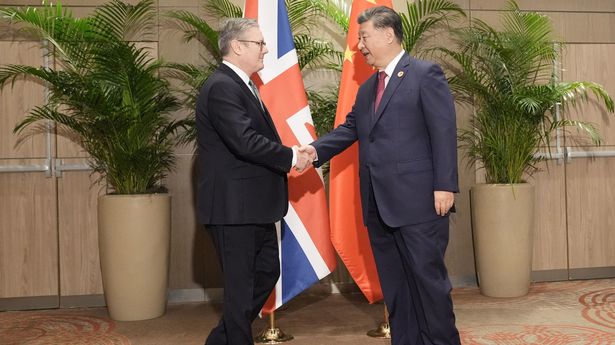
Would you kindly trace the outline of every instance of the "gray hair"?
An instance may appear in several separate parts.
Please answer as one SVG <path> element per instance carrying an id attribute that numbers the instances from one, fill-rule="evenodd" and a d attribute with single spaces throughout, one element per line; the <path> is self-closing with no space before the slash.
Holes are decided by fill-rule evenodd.
<path id="1" fill-rule="evenodd" d="M 225 21 L 221 27 L 219 31 L 218 45 L 222 56 L 227 56 L 230 50 L 230 43 L 232 40 L 239 39 L 242 34 L 246 31 L 252 28 L 257 27 L 258 29 L 258 23 L 256 20 L 247 18 L 232 18 Z"/>
<path id="2" fill-rule="evenodd" d="M 357 19 L 358 25 L 371 20 L 376 29 L 392 28 L 399 44 L 403 42 L 403 31 L 401 18 L 397 12 L 390 8 L 385 6 L 374 7 L 369 8 L 361 12 Z"/>

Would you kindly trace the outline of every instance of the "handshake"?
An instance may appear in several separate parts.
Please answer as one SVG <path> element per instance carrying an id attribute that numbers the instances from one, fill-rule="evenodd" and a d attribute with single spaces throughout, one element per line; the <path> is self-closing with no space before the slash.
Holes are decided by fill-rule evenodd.
<path id="1" fill-rule="evenodd" d="M 301 173 L 311 165 L 317 158 L 316 150 L 313 146 L 309 145 L 305 145 L 300 147 L 294 146 L 293 145 L 293 149 L 296 149 L 297 155 L 297 159 L 296 163 L 294 167 L 297 172 Z"/>

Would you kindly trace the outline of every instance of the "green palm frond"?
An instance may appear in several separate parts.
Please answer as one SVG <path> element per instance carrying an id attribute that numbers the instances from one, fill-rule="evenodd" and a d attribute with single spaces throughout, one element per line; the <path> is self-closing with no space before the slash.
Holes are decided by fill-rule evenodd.
<path id="1" fill-rule="evenodd" d="M 5 84 L 10 83 L 12 86 L 16 80 L 20 78 L 24 78 L 28 76 L 34 77 L 40 80 L 52 83 L 59 78 L 59 74 L 62 72 L 57 72 L 48 68 L 28 66 L 22 65 L 5 65 L 0 67 L 0 87 L 4 86 Z"/>
<path id="2" fill-rule="evenodd" d="M 304 32 L 310 32 L 311 28 L 317 27 L 320 20 L 318 8 L 314 0 L 285 0 L 289 21 L 291 28 L 291 32 L 295 33 Z"/>
<path id="3" fill-rule="evenodd" d="M 67 127 L 69 129 L 73 129 L 78 132 L 85 132 L 84 124 L 77 118 L 63 114 L 50 106 L 49 104 L 44 106 L 37 106 L 20 122 L 15 127 L 14 132 L 18 133 L 23 131 L 25 128 L 34 123 L 41 120 L 50 120 L 55 122 L 56 124 Z"/>
<path id="4" fill-rule="evenodd" d="M 318 92 L 312 91 L 307 91 L 309 106 L 317 133 L 316 133 L 319 137 L 333 130 L 337 106 L 339 87 L 334 87 L 325 89 Z"/>
<path id="5" fill-rule="evenodd" d="M 216 69 L 217 65 L 211 64 L 204 66 L 199 66 L 191 64 L 184 64 L 177 63 L 173 64 L 167 64 L 163 74 L 165 77 L 178 80 L 183 84 L 184 88 L 180 91 L 183 96 L 182 102 L 183 108 L 189 110 L 190 114 L 186 119 L 188 127 L 185 131 L 180 134 L 179 140 L 181 144 L 188 144 L 196 140 L 195 116 L 194 111 L 199 90 L 213 71 Z"/>
<path id="6" fill-rule="evenodd" d="M 188 11 L 182 10 L 177 11 L 171 11 L 166 14 L 166 16 L 175 19 L 179 29 L 184 33 L 184 39 L 188 42 L 194 39 L 196 39 L 205 46 L 208 51 L 216 61 L 221 62 L 221 56 L 218 44 L 218 32 L 211 27 L 205 20 L 194 14 Z"/>
<path id="7" fill-rule="evenodd" d="M 343 33 L 347 34 L 349 28 L 350 16 L 350 8 L 347 6 L 346 8 L 343 6 L 347 4 L 342 0 L 312 0 L 315 6 L 319 9 L 319 13 L 330 21 L 336 24 Z"/>
<path id="8" fill-rule="evenodd" d="M 64 68 L 81 68 L 87 64 L 87 50 L 82 49 L 83 42 L 92 42 L 91 18 L 74 18 L 69 10 L 62 7 L 61 3 L 54 5 L 48 5 L 38 8 L 26 7 L 28 8 L 0 8 L 0 15 L 12 22 L 19 22 L 25 24 L 21 30 L 27 34 L 34 38 L 43 40 L 50 45 L 50 50 L 55 50 L 55 54 L 61 57 L 65 64 Z"/>
<path id="9" fill-rule="evenodd" d="M 343 53 L 335 49 L 332 43 L 319 40 L 314 38 L 309 35 L 303 35 L 299 34 L 294 36 L 294 44 L 297 51 L 300 69 L 309 68 L 313 69 L 320 68 L 331 69 L 341 71 L 341 67 L 343 60 Z"/>
<path id="10" fill-rule="evenodd" d="M 228 0 L 205 0 L 207 1 L 204 7 L 207 13 L 213 17 L 218 18 L 241 18 L 243 15 L 243 10 L 232 2 Z"/>
<path id="11" fill-rule="evenodd" d="M 576 100 L 580 99 L 587 102 L 590 91 L 599 101 L 605 104 L 606 109 L 610 112 L 615 111 L 613 100 L 606 91 L 602 85 L 592 82 L 574 81 L 576 82 L 561 82 L 556 84 L 556 90 L 555 92 L 558 96 L 561 95 L 561 101 L 565 104 L 570 103 L 568 104 L 576 105 Z"/>
<path id="12" fill-rule="evenodd" d="M 343 9 L 344 1 L 322 0 L 285 0 L 292 32 L 295 34 L 309 33 L 313 28 L 320 27 L 325 22 L 329 22 L 337 25 L 342 32 L 347 33 L 349 24 L 349 9 Z"/>
<path id="13" fill-rule="evenodd" d="M 308 90 L 307 93 L 310 110 L 317 136 L 322 136 L 333 130 L 336 115 L 339 91 L 339 87 L 336 85 L 335 87 L 327 88 L 323 90 L 319 90 L 318 92 Z M 323 176 L 328 176 L 329 170 L 329 163 L 327 162 L 322 167 Z"/>
<path id="14" fill-rule="evenodd" d="M 568 119 L 562 119 L 555 121 L 551 122 L 548 132 L 552 132 L 558 129 L 563 128 L 575 128 L 581 132 L 587 134 L 595 145 L 600 145 L 602 141 L 601 137 L 599 133 L 594 124 L 588 122 Z"/>
<path id="15" fill-rule="evenodd" d="M 459 17 L 465 17 L 465 13 L 460 6 L 450 1 L 444 0 L 417 0 L 413 2 L 408 1 L 406 4 L 407 13 L 401 13 L 402 22 L 404 33 L 404 40 L 403 45 L 406 51 L 410 52 L 414 50 L 418 42 L 423 39 L 426 33 L 434 29 L 441 24 L 448 24 L 450 20 L 455 20 Z"/>
<path id="16" fill-rule="evenodd" d="M 166 68 L 164 75 L 169 78 L 179 80 L 186 86 L 192 89 L 186 92 L 194 98 L 196 97 L 194 90 L 198 90 L 204 83 L 210 75 L 216 69 L 217 65 L 213 64 L 209 64 L 205 66 L 200 65 L 175 63 L 166 64 Z M 188 105 L 192 108 L 195 103 Z"/>
<path id="17" fill-rule="evenodd" d="M 141 40 L 151 40 L 154 26 L 156 13 L 153 0 L 141 0 L 135 5 L 124 3 L 118 0 L 111 0 L 110 2 L 97 7 L 93 15 L 96 32 L 102 35 L 107 39 L 112 40 L 120 40 L 129 41 L 138 38 Z"/>

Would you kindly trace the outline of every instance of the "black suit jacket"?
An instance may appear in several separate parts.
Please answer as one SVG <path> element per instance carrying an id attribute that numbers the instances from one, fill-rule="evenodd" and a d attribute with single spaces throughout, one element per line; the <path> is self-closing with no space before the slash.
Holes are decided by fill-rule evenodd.
<path id="1" fill-rule="evenodd" d="M 232 69 L 223 64 L 210 76 L 203 86 L 197 99 L 196 114 L 199 171 L 197 205 L 197 216 L 200 224 L 254 224 L 273 223 L 279 220 L 286 214 L 288 207 L 287 173 L 290 169 L 292 160 L 292 149 L 282 145 L 269 113 L 261 108 L 260 104 L 248 87 Z"/>
<path id="2" fill-rule="evenodd" d="M 445 76 L 438 65 L 429 62 L 414 59 L 404 53 L 389 81 L 378 109 L 374 112 L 377 78 L 377 73 L 372 76 L 360 87 L 352 110 L 347 116 L 346 121 L 331 132 L 314 142 L 320 164 L 324 163 L 356 141 L 359 140 L 360 186 L 364 223 L 367 219 L 367 209 L 371 184 L 380 215 L 387 225 L 394 227 L 423 223 L 439 218 L 435 211 L 433 191 L 437 190 L 458 192 L 456 133 L 456 122 L 454 104 Z"/>

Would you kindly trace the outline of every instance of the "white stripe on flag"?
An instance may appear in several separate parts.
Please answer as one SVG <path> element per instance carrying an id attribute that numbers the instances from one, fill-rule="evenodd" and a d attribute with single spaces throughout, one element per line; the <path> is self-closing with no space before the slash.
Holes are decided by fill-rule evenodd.
<path id="1" fill-rule="evenodd" d="M 275 299 L 274 310 L 278 308 L 278 307 L 282 305 L 282 276 L 283 274 L 281 264 L 282 266 L 282 252 L 281 247 L 282 249 L 281 238 L 281 222 L 275 222 L 277 237 L 279 251 L 280 269 L 280 275 L 278 280 L 275 286 Z"/>
<path id="2" fill-rule="evenodd" d="M 317 248 L 314 244 L 310 236 L 295 210 L 289 202 L 289 209 L 287 214 L 284 218 L 290 229 L 299 243 L 316 274 L 320 280 L 330 273 L 329 269 Z"/>
<path id="3" fill-rule="evenodd" d="M 314 139 L 309 131 L 305 125 L 307 122 L 313 126 L 313 120 L 311 116 L 309 106 L 307 105 L 296 113 L 288 117 L 286 121 L 297 139 L 300 145 L 304 145 L 312 143 Z"/>
<path id="4" fill-rule="evenodd" d="M 266 84 L 288 70 L 290 68 L 298 63 L 298 58 L 295 48 L 278 59 L 276 55 L 274 55 L 270 52 L 264 56 L 264 62 L 265 68 L 264 68 L 258 72 L 259 76 L 265 85 Z"/>
<path id="5" fill-rule="evenodd" d="M 305 107 L 287 118 L 286 121 L 293 133 L 297 139 L 300 145 L 306 145 L 311 143 L 315 140 L 304 124 L 308 123 L 313 126 L 313 121 L 309 107 L 307 104 Z M 321 168 L 317 168 L 318 174 L 323 184 L 324 189 L 324 177 Z"/>
<path id="6" fill-rule="evenodd" d="M 264 57 L 264 64 L 265 68 L 258 72 L 263 83 L 266 84 L 287 70 L 294 65 L 298 63 L 298 58 L 295 48 L 279 58 L 278 57 L 278 21 L 271 18 L 277 18 L 278 12 L 278 0 L 258 1 L 258 10 L 259 16 L 258 20 L 259 26 L 267 44 L 269 52 Z"/>

